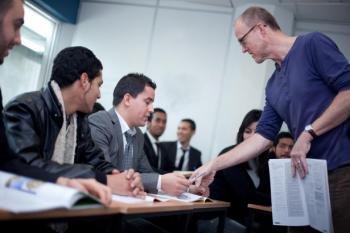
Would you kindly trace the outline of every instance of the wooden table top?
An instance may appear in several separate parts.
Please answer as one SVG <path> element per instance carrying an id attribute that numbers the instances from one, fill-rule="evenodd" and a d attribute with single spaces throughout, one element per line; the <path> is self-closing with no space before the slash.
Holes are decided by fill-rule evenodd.
<path id="1" fill-rule="evenodd" d="M 175 201 L 170 200 L 172 201 L 162 202 L 155 202 L 141 203 L 129 204 L 115 201 L 112 205 L 113 206 L 118 206 L 120 209 L 120 213 L 125 214 L 132 214 L 147 213 L 162 212 L 175 211 L 188 210 L 192 210 L 193 208 L 192 204 L 191 203 L 187 203 Z"/>
<path id="2" fill-rule="evenodd" d="M 4 210 L 0 210 L 0 220 L 17 220 L 40 219 L 60 218 L 79 217 L 96 216 L 103 215 L 107 215 L 116 214 L 120 213 L 120 208 L 115 206 L 113 207 L 98 207 L 94 208 L 76 209 L 59 209 L 43 211 L 23 213 L 12 213 Z"/>
<path id="3" fill-rule="evenodd" d="M 226 208 L 230 206 L 230 203 L 228 202 L 221 201 L 215 200 L 211 200 L 213 201 L 201 202 L 196 202 L 192 203 L 194 208 L 194 209 L 209 208 Z"/>
<path id="4" fill-rule="evenodd" d="M 266 206 L 254 204 L 248 204 L 248 208 L 259 210 L 268 212 L 272 212 L 272 207 L 270 206 Z"/>
<path id="5" fill-rule="evenodd" d="M 189 211 L 194 209 L 217 208 L 222 208 L 227 207 L 231 204 L 222 201 L 202 202 L 188 203 L 170 200 L 166 202 L 161 202 L 139 203 L 131 204 L 114 201 L 110 207 L 85 208 L 83 209 L 60 209 L 36 212 L 24 213 L 12 213 L 4 210 L 0 210 L 0 220 L 17 220 L 40 219 L 62 218 L 77 217 L 81 217 L 96 216 L 118 214 L 133 214 L 152 213 L 161 212 L 184 211 Z"/>

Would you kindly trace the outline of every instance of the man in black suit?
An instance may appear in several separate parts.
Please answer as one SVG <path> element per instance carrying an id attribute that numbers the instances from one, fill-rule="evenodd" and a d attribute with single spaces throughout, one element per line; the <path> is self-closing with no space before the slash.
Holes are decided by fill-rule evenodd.
<path id="1" fill-rule="evenodd" d="M 196 126 L 195 122 L 191 119 L 183 119 L 180 123 L 177 130 L 177 136 L 178 140 L 170 142 L 163 142 L 159 144 L 161 148 L 163 157 L 163 162 L 162 169 L 167 172 L 171 172 L 175 170 L 193 171 L 202 165 L 201 158 L 201 152 L 195 148 L 190 145 L 190 141 L 193 135 L 195 134 Z"/>
<path id="2" fill-rule="evenodd" d="M 153 170 L 159 173 L 164 173 L 161 168 L 161 149 L 158 145 L 159 138 L 164 132 L 166 127 L 167 117 L 166 111 L 160 108 L 154 108 L 154 110 L 147 122 L 147 130 L 144 134 L 144 151 L 146 155 Z"/>

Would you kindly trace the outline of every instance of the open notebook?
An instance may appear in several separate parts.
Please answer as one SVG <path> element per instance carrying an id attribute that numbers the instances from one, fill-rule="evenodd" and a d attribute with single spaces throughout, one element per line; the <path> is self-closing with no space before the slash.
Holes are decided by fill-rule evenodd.
<path id="1" fill-rule="evenodd" d="M 203 202 L 212 201 L 209 198 L 197 195 L 191 193 L 185 192 L 178 196 L 175 196 L 164 193 L 152 194 L 146 194 L 148 195 L 144 199 L 125 196 L 115 195 L 113 195 L 113 200 L 125 203 L 132 203 L 153 202 L 158 201 L 163 202 L 173 200 L 190 203 L 188 202 Z"/>
<path id="2" fill-rule="evenodd" d="M 40 211 L 61 208 L 83 208 L 98 207 L 102 206 L 98 200 L 92 196 L 74 189 L 51 183 L 44 182 L 21 176 L 17 176 L 13 174 L 0 171 L 0 208 L 15 213 Z"/>

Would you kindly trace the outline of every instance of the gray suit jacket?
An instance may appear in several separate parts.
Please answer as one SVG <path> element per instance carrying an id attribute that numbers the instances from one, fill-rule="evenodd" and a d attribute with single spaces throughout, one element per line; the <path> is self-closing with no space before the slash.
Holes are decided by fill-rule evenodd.
<path id="1" fill-rule="evenodd" d="M 105 159 L 113 164 L 118 169 L 122 169 L 122 159 L 124 155 L 123 137 L 120 122 L 114 108 L 113 108 L 108 111 L 99 111 L 89 116 L 89 122 L 91 131 L 91 135 L 96 144 L 103 150 Z M 140 129 L 136 128 L 137 133 L 133 147 L 133 169 L 141 174 L 142 181 L 147 192 L 156 193 L 157 191 L 158 174 L 153 171 L 143 150 L 144 142 L 144 137 Z"/>

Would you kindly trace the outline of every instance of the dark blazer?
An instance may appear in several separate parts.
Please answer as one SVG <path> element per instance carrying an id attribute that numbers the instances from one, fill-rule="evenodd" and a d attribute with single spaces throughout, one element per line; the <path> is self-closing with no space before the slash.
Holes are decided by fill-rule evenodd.
<path id="1" fill-rule="evenodd" d="M 148 159 L 150 165 L 155 172 L 162 174 L 164 174 L 164 172 L 161 168 L 162 166 L 162 162 L 161 160 L 159 168 L 158 166 L 158 161 L 159 159 L 153 147 L 150 139 L 147 133 L 144 133 L 144 151 Z M 158 150 L 161 151 L 161 149 L 162 148 L 158 147 Z M 161 158 L 162 160 L 162 157 Z"/>
<path id="2" fill-rule="evenodd" d="M 58 179 L 58 175 L 53 174 L 49 173 L 42 169 L 28 165 L 17 156 L 10 150 L 5 132 L 5 128 L 3 120 L 3 110 L 1 90 L 0 88 L 0 170 L 21 175 L 26 176 L 37 179 L 54 182 Z"/>
<path id="3" fill-rule="evenodd" d="M 160 142 L 159 144 L 162 152 L 163 160 L 162 169 L 166 172 L 172 172 L 175 170 L 177 170 L 175 165 L 177 149 L 177 141 L 172 141 L 170 142 Z M 188 168 L 185 170 L 192 171 L 193 171 L 202 165 L 201 156 L 201 152 L 195 148 L 194 147 L 190 147 L 189 153 L 189 157 Z"/>
<path id="4" fill-rule="evenodd" d="M 156 171 L 158 168 L 158 156 L 157 156 L 155 151 L 154 150 L 150 139 L 147 133 L 144 133 L 144 151 L 152 168 Z"/>
<path id="5" fill-rule="evenodd" d="M 266 152 L 258 157 L 258 175 L 260 179 L 260 185 L 256 188 L 247 171 L 248 165 L 246 162 L 217 172 L 214 179 L 213 183 L 209 186 L 210 190 L 210 197 L 214 199 L 230 202 L 232 204 L 228 209 L 228 216 L 244 225 L 246 224 L 247 210 L 247 204 L 250 203 L 264 205 L 271 205 L 270 192 L 270 187 L 269 174 L 267 161 L 268 159 Z M 235 146 L 231 146 L 224 149 L 220 154 L 220 155 L 232 149 Z"/>
<path id="6" fill-rule="evenodd" d="M 119 119 L 113 107 L 108 111 L 100 111 L 89 116 L 89 120 L 92 138 L 95 142 L 103 151 L 106 160 L 111 162 L 117 169 L 121 170 L 124 156 L 123 135 Z M 147 158 L 143 151 L 144 141 L 144 137 L 140 129 L 136 127 L 136 137 L 135 142 L 133 145 L 133 169 L 140 173 L 146 191 L 154 193 L 157 192 L 157 186 L 159 174 L 155 173 L 151 167 Z"/>

